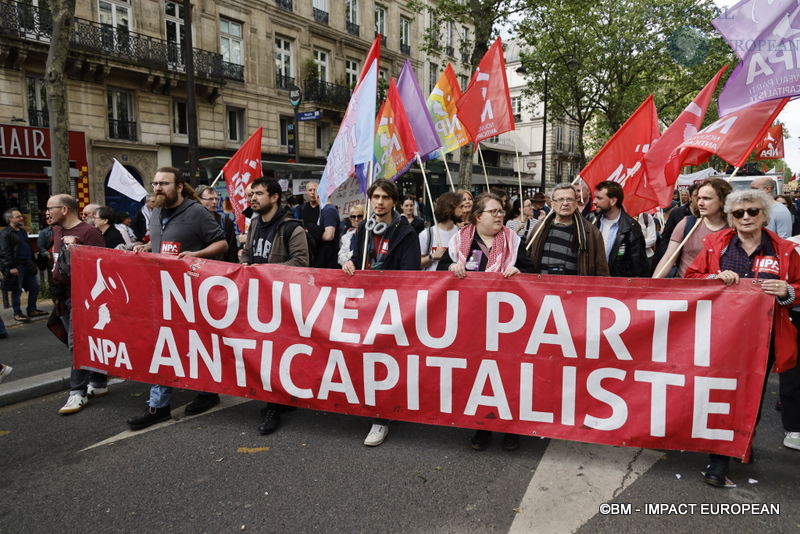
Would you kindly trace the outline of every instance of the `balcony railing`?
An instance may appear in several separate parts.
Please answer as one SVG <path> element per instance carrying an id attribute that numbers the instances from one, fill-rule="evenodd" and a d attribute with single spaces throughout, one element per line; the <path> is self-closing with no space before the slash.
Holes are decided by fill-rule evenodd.
<path id="1" fill-rule="evenodd" d="M 129 31 L 125 28 L 111 26 L 75 17 L 70 34 L 70 48 L 114 57 L 148 67 L 164 68 L 181 71 L 185 70 L 184 52 L 179 44 Z M 48 42 L 52 33 L 52 17 L 50 11 L 18 2 L 0 3 L 0 33 L 17 36 L 25 39 Z M 222 55 L 194 48 L 193 53 L 196 74 L 200 77 L 218 80 L 223 80 Z"/>
<path id="2" fill-rule="evenodd" d="M 401 54 L 408 56 L 410 56 L 410 45 L 401 43 L 400 46 L 400 50 Z"/>
<path id="3" fill-rule="evenodd" d="M 32 108 L 28 108 L 29 126 L 40 127 L 49 127 L 49 112 L 46 110 L 39 110 Z"/>
<path id="4" fill-rule="evenodd" d="M 461 61 L 468 64 L 470 61 L 470 54 L 467 52 L 462 52 L 461 55 Z"/>
<path id="5" fill-rule="evenodd" d="M 284 9 L 291 11 L 293 10 L 292 1 L 293 0 L 275 0 L 277 6 Z"/>
<path id="6" fill-rule="evenodd" d="M 304 95 L 305 101 L 319 103 L 341 108 L 346 108 L 350 100 L 351 95 L 351 91 L 349 87 L 339 85 L 322 81 L 317 79 L 305 79 Z"/>
<path id="7" fill-rule="evenodd" d="M 328 12 L 317 8 L 313 8 L 313 16 L 315 21 L 319 23 L 327 25 L 329 16 Z"/>
<path id="8" fill-rule="evenodd" d="M 223 74 L 224 78 L 231 79 L 239 81 L 244 81 L 244 66 L 238 64 L 222 61 L 222 66 Z"/>
<path id="9" fill-rule="evenodd" d="M 289 90 L 295 83 L 295 78 L 293 77 L 277 74 L 276 77 L 276 88 L 278 89 Z"/>
<path id="10" fill-rule="evenodd" d="M 347 32 L 354 36 L 359 37 L 360 35 L 360 28 L 358 24 L 348 21 L 347 20 L 346 25 Z"/>
<path id="11" fill-rule="evenodd" d="M 455 53 L 454 48 L 453 46 L 446 46 L 445 48 L 445 52 L 448 57 L 455 57 Z"/>
<path id="12" fill-rule="evenodd" d="M 49 10 L 26 4 L 14 2 L 0 4 L 0 32 L 33 40 L 49 42 L 52 31 L 52 16 Z"/>
<path id="13" fill-rule="evenodd" d="M 133 141 L 137 140 L 136 126 L 137 122 L 109 119 L 109 138 Z"/>
<path id="14" fill-rule="evenodd" d="M 387 38 L 385 34 L 381 34 L 381 46 L 385 48 L 387 43 Z M 375 37 L 379 36 L 378 35 L 378 33 L 376 31 Z"/>

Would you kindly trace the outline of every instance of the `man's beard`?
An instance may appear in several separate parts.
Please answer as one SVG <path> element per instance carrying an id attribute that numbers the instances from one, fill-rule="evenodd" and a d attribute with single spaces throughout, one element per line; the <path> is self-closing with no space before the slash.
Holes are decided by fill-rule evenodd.
<path id="1" fill-rule="evenodd" d="M 167 208 L 177 200 L 177 193 L 171 197 L 168 193 L 164 192 L 166 193 L 156 195 L 155 207 L 162 208 Z"/>

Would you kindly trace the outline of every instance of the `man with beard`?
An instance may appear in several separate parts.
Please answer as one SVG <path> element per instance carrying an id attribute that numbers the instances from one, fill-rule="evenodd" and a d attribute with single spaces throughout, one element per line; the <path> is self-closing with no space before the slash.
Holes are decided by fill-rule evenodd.
<path id="1" fill-rule="evenodd" d="M 624 211 L 623 207 L 624 193 L 621 185 L 613 181 L 603 181 L 596 185 L 594 200 L 594 204 L 598 219 L 595 224 L 600 230 L 603 237 L 610 274 L 614 277 L 644 277 L 649 276 L 650 270 L 645 248 L 645 239 L 639 223 Z"/>
<path id="2" fill-rule="evenodd" d="M 63 249 L 67 249 L 73 245 L 84 245 L 105 248 L 105 242 L 101 233 L 94 227 L 82 221 L 79 217 L 78 205 L 74 198 L 68 195 L 62 194 L 48 198 L 46 212 L 53 228 L 53 255 L 55 263 Z M 107 375 L 100 373 L 72 368 L 70 379 L 70 395 L 66 403 L 58 412 L 64 415 L 73 414 L 83 409 L 89 399 L 108 395 Z M 56 298 L 55 309 L 63 324 L 67 334 L 67 345 L 71 354 L 73 350 L 73 341 L 70 278 L 64 276 L 58 269 L 53 268 L 53 283 L 50 287 L 51 294 Z"/>
<path id="3" fill-rule="evenodd" d="M 351 259 L 342 266 L 344 272 L 352 277 L 364 264 L 366 269 L 375 270 L 420 270 L 421 256 L 419 242 L 416 231 L 412 228 L 407 219 L 393 210 L 399 203 L 399 192 L 394 182 L 384 179 L 378 179 L 367 190 L 373 217 L 360 223 L 351 244 L 354 253 Z M 368 446 L 376 446 L 381 444 L 388 434 L 388 420 L 376 418 L 364 444 Z"/>
<path id="4" fill-rule="evenodd" d="M 92 226 L 95 226 L 93 217 L 96 210 L 100 207 L 98 204 L 91 203 L 84 206 L 81 215 L 81 219 L 86 223 Z"/>
<path id="5" fill-rule="evenodd" d="M 197 196 L 178 169 L 169 166 L 158 169 L 151 184 L 156 196 L 155 208 L 150 219 L 150 240 L 147 244 L 134 246 L 134 252 L 155 252 L 180 257 L 193 257 L 213 259 L 226 253 L 228 246 L 223 231 L 206 208 L 201 205 Z M 148 406 L 139 416 L 130 418 L 126 421 L 132 430 L 139 430 L 171 418 L 170 405 L 173 387 L 152 385 Z M 204 412 L 221 402 L 218 394 L 200 393 L 185 409 L 185 415 L 196 415 Z"/>
<path id="6" fill-rule="evenodd" d="M 307 239 L 301 222 L 293 217 L 290 210 L 280 206 L 281 187 L 277 181 L 261 177 L 251 183 L 250 205 L 257 217 L 251 222 L 240 261 L 244 265 L 257 265 L 268 264 L 301 267 L 309 267 L 309 253 Z M 259 434 L 268 435 L 275 431 L 280 426 L 281 412 L 289 411 L 289 407 L 270 402 L 262 411 L 263 421 L 258 428 Z"/>

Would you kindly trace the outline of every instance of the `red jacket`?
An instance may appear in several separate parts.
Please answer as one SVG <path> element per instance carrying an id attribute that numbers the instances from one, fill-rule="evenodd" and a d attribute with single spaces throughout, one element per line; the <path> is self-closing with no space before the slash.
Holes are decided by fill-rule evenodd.
<path id="1" fill-rule="evenodd" d="M 780 279 L 785 280 L 794 287 L 796 294 L 795 301 L 787 306 L 780 306 L 776 301 L 772 338 L 776 358 L 774 371 L 779 373 L 792 368 L 796 365 L 798 352 L 797 331 L 790 318 L 788 310 L 800 302 L 800 256 L 795 251 L 795 244 L 781 238 L 771 231 L 763 229 L 771 239 L 779 259 Z M 685 278 L 706 278 L 711 274 L 721 273 L 720 262 L 721 252 L 729 243 L 735 232 L 732 228 L 707 235 L 703 240 L 705 247 L 697 256 L 686 272 Z"/>

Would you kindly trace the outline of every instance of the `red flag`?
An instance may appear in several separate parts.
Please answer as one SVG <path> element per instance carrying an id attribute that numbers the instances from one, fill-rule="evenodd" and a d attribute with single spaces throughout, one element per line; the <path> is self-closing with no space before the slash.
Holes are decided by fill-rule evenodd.
<path id="1" fill-rule="evenodd" d="M 642 160 L 652 143 L 660 137 L 657 113 L 651 94 L 640 106 L 580 173 L 581 177 L 593 191 L 597 184 L 606 180 L 620 182 L 625 193 L 624 208 L 629 215 L 633 216 L 658 206 L 658 198 L 642 165 Z"/>
<path id="2" fill-rule="evenodd" d="M 790 181 L 793 182 L 797 180 L 797 178 L 796 174 L 797 173 L 793 174 Z"/>
<path id="3" fill-rule="evenodd" d="M 359 77 L 358 83 L 362 83 L 361 82 L 368 72 L 373 62 L 377 60 L 378 68 L 380 68 L 381 36 L 382 35 L 377 34 L 366 58 Z"/>
<path id="4" fill-rule="evenodd" d="M 643 162 L 649 182 L 656 194 L 661 207 L 666 207 L 670 205 L 678 174 L 670 174 L 669 179 L 665 173 L 665 166 L 672 152 L 683 142 L 698 132 L 702 123 L 716 87 L 722 75 L 728 66 L 726 64 L 716 75 L 699 93 L 663 134 L 659 140 L 650 149 L 644 157 Z"/>
<path id="5" fill-rule="evenodd" d="M 769 128 L 766 135 L 756 147 L 756 160 L 779 159 L 784 158 L 784 145 L 783 128 L 782 124 L 778 124 Z"/>
<path id="6" fill-rule="evenodd" d="M 505 65 L 501 39 L 498 37 L 481 61 L 468 87 L 457 103 L 457 117 L 472 137 L 475 143 L 487 138 L 493 137 L 508 131 L 514 130 L 515 126 L 505 69 Z"/>
<path id="7" fill-rule="evenodd" d="M 226 184 L 235 219 L 241 232 L 244 227 L 244 222 L 241 216 L 242 212 L 247 206 L 247 200 L 245 196 L 245 188 L 255 179 L 262 176 L 261 152 L 262 136 L 262 127 L 259 127 L 231 158 L 222 170 Z"/>
<path id="8" fill-rule="evenodd" d="M 756 145 L 764 136 L 767 130 L 790 99 L 763 101 L 720 118 L 684 142 L 672 152 L 666 167 L 668 178 L 674 174 L 675 181 L 683 165 L 698 165 L 707 161 L 714 154 L 738 168 L 743 165 Z"/>

